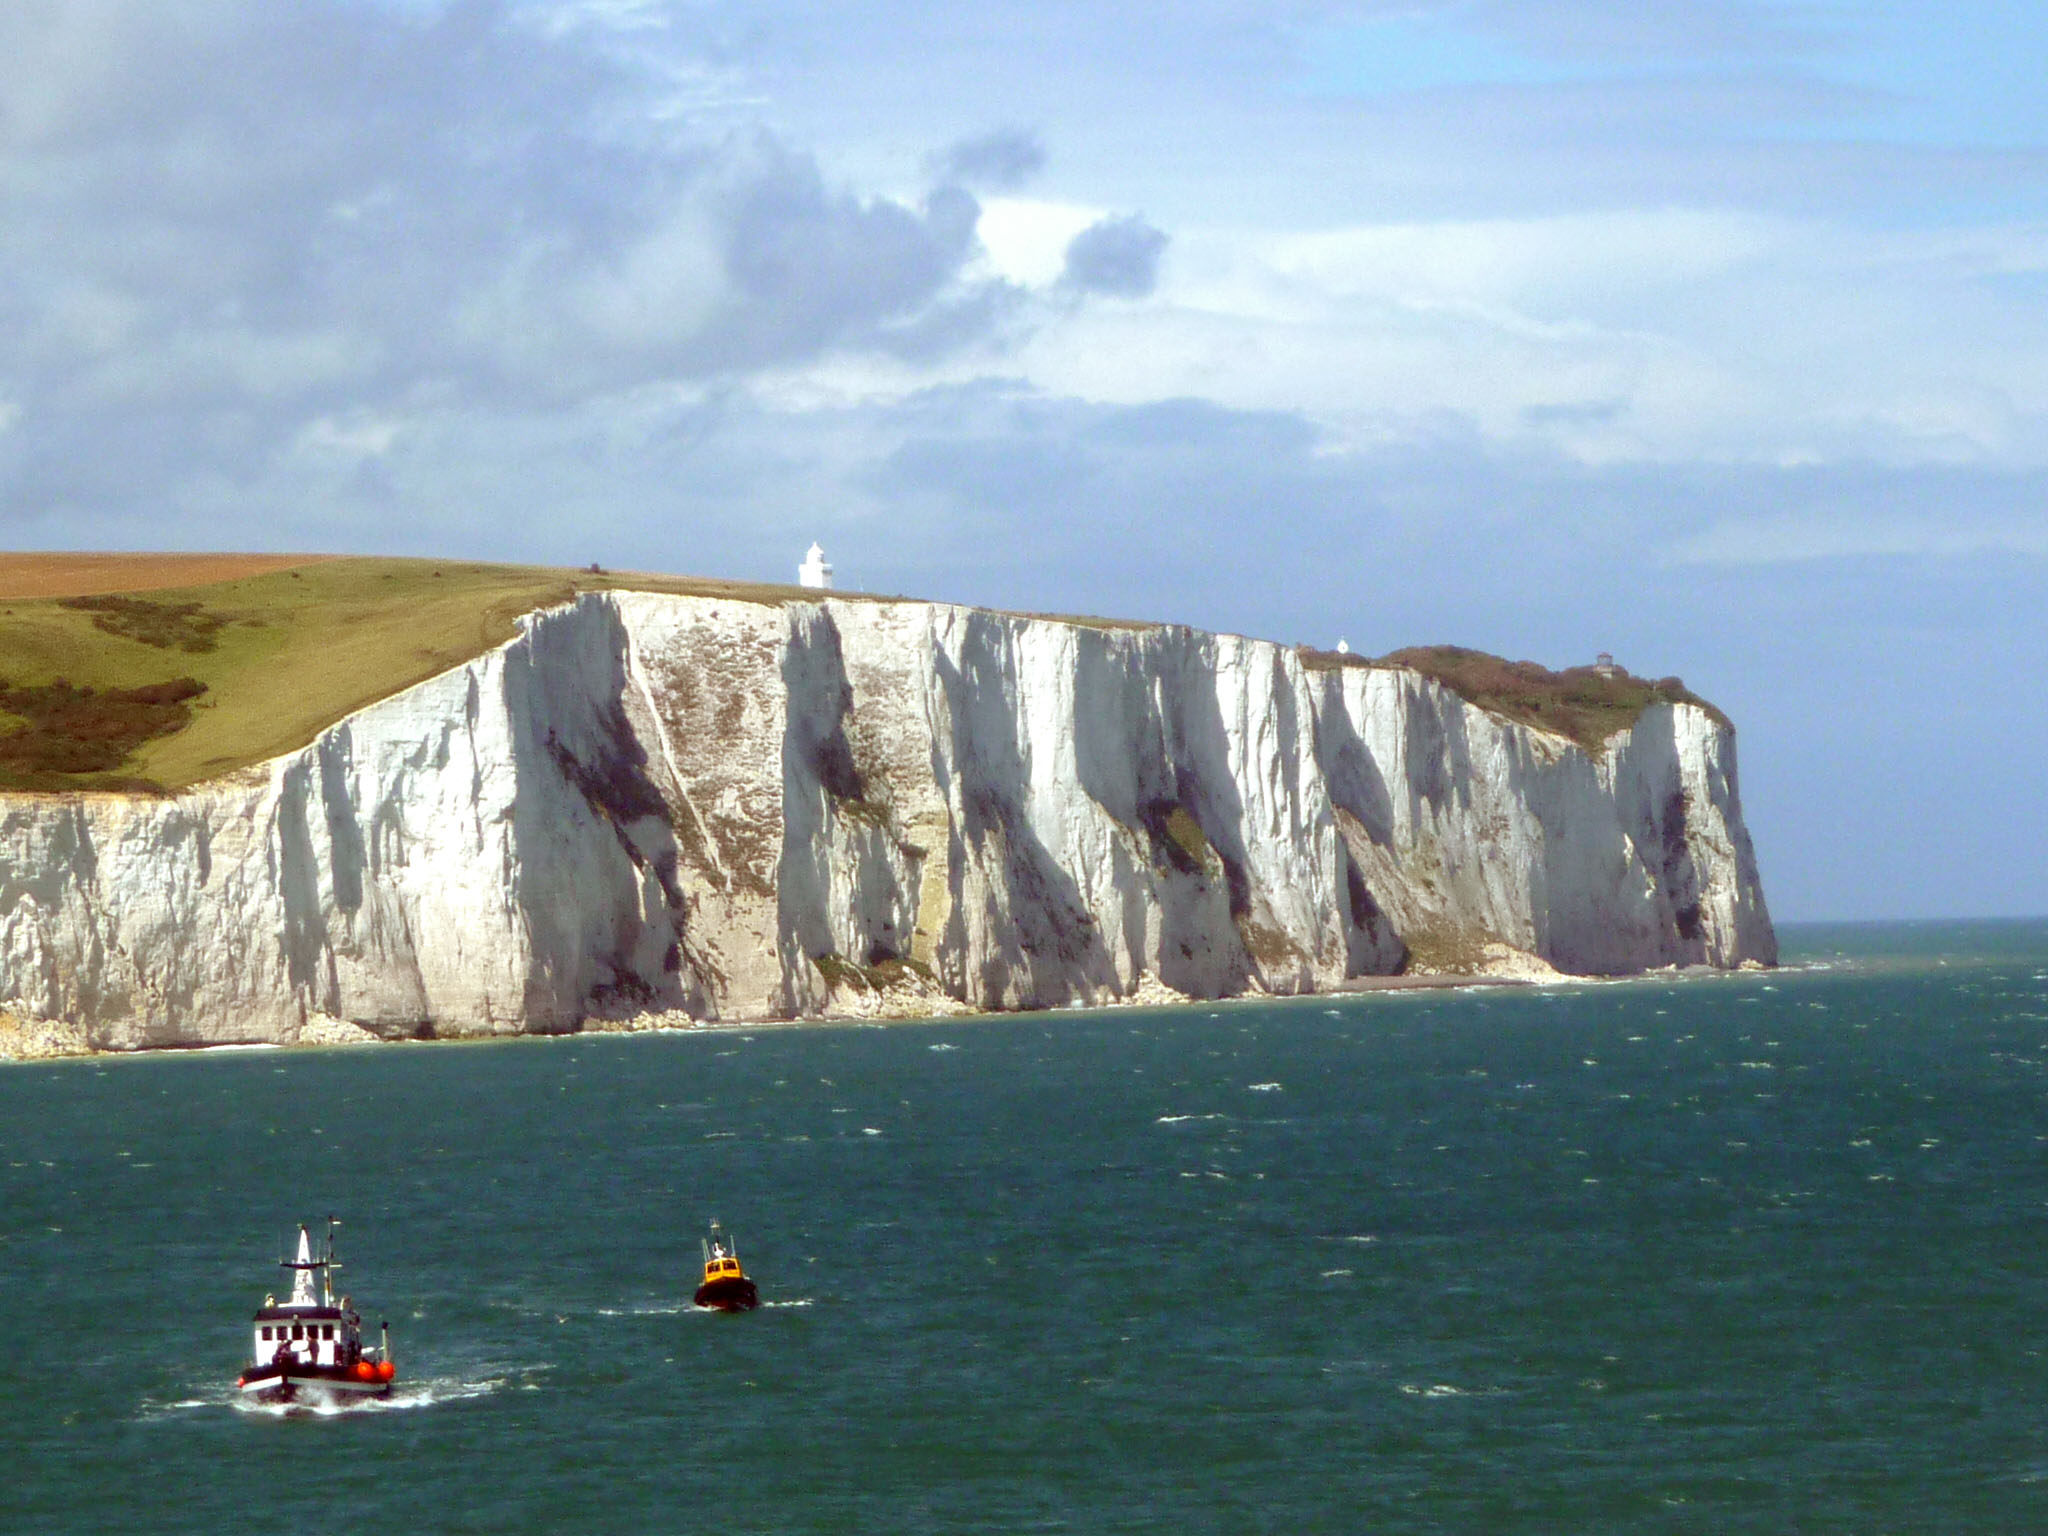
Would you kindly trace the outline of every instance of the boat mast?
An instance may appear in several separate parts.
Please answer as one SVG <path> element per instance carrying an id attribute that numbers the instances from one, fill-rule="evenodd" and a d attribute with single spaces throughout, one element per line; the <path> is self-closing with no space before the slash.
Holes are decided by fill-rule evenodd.
<path id="1" fill-rule="evenodd" d="M 296 1261 L 284 1266 L 293 1271 L 293 1284 L 288 1306 L 316 1306 L 313 1278 L 314 1271 L 322 1266 L 313 1257 L 310 1236 L 306 1225 L 300 1224 Z"/>
<path id="2" fill-rule="evenodd" d="M 323 1295 L 323 1305 L 331 1308 L 335 1305 L 332 1273 L 341 1267 L 335 1257 L 334 1231 L 341 1224 L 339 1219 L 330 1215 L 327 1219 L 326 1247 L 322 1268 L 321 1286 Z"/>

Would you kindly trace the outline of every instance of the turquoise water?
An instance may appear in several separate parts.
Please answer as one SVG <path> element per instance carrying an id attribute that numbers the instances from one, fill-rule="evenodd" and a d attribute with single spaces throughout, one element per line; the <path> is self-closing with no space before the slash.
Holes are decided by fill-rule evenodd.
<path id="1" fill-rule="evenodd" d="M 310 1520 L 413 1532 L 1032 1531 L 1548 1532 L 2024 1531 L 2047 1519 L 2048 924 L 1790 930 L 1791 957 L 1827 966 L 1761 976 L 837 1028 L 300 1052 L 215 1052 L 0 1069 L 0 1531 L 215 1532 Z M 339 1211 L 349 1288 L 368 1320 L 391 1319 L 404 1388 L 389 1407 L 314 1418 L 243 1409 L 227 1391 L 289 1224 Z M 735 1232 L 767 1305 L 737 1319 L 690 1312 L 698 1229 L 715 1214 Z"/>

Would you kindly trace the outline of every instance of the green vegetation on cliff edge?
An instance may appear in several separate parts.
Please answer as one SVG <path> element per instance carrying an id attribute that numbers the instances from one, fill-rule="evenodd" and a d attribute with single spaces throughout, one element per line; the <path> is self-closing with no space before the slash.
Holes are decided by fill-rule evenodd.
<path id="1" fill-rule="evenodd" d="M 395 558 L 337 558 L 235 580 L 113 597 L 0 599 L 0 790 L 174 790 L 298 749 L 336 720 L 509 641 L 519 616 L 589 591 L 623 588 L 772 603 L 797 595 L 799 588 L 703 579 Z"/>
<path id="2" fill-rule="evenodd" d="M 797 587 L 699 578 L 411 559 L 327 558 L 240 579 L 118 596 L 0 599 L 0 790 L 172 791 L 299 749 L 334 721 L 509 641 L 520 616 L 594 590 L 626 589 L 775 604 L 816 595 Z M 1451 646 L 1400 651 L 1377 661 L 1304 649 L 1297 653 L 1308 667 L 1401 666 L 1421 671 L 1478 705 L 1596 747 L 1654 701 L 1696 701 L 1675 679 L 1599 678 L 1589 668 L 1556 673 Z M 1131 621 L 1073 620 L 1103 628 L 1151 628 Z"/>
<path id="3" fill-rule="evenodd" d="M 1377 659 L 1303 649 L 1302 662 L 1316 671 L 1342 667 L 1405 668 L 1428 677 L 1470 703 L 1508 719 L 1566 737 L 1593 752 L 1616 733 L 1630 727 L 1646 707 L 1660 703 L 1697 705 L 1726 725 L 1724 714 L 1689 691 L 1677 676 L 1648 681 L 1616 668 L 1609 676 L 1590 666 L 1551 671 L 1531 661 L 1513 661 L 1457 646 L 1441 645 L 1404 648 Z"/>

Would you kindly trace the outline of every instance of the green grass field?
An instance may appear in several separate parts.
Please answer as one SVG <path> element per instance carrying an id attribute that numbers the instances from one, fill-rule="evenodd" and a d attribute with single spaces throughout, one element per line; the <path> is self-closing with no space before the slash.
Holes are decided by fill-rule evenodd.
<path id="1" fill-rule="evenodd" d="M 391 558 L 338 558 L 236 580 L 102 597 L 0 599 L 0 789 L 171 791 L 299 748 L 344 715 L 477 656 L 512 637 L 517 616 L 591 590 L 629 588 L 777 604 L 802 594 L 800 588 L 692 578 Z M 173 686 L 185 678 L 204 686 L 194 697 Z"/>
<path id="2" fill-rule="evenodd" d="M 319 558 L 288 568 L 180 587 L 149 587 L 148 557 L 108 557 L 110 591 L 84 592 L 72 571 L 66 596 L 0 597 L 0 790 L 169 792 L 299 749 L 345 715 L 477 656 L 513 637 L 518 616 L 592 590 L 632 589 L 774 604 L 815 596 L 799 587 L 644 574 L 390 558 Z M 1399 665 L 1417 668 L 1484 708 L 1570 736 L 1593 749 L 1656 700 L 1693 700 L 1676 679 L 1597 678 L 1586 668 L 1559 673 L 1449 646 L 1397 652 L 1377 661 L 1302 649 L 1309 667 Z M 1062 617 L 1063 622 L 1110 628 L 1150 628 L 1137 621 Z M 46 562 L 26 577 L 31 590 L 57 557 L 17 556 L 16 563 Z M 88 566 L 93 556 L 61 557 Z"/>

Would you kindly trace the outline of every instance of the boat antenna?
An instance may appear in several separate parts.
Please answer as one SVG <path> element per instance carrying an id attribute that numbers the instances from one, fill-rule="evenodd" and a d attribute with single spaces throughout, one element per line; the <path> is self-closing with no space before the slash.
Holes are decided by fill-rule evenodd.
<path id="1" fill-rule="evenodd" d="M 330 1214 L 327 1218 L 327 1230 L 325 1235 L 324 1252 L 319 1261 L 322 1297 L 322 1305 L 332 1306 L 331 1281 L 329 1271 L 333 1259 L 335 1218 Z"/>

